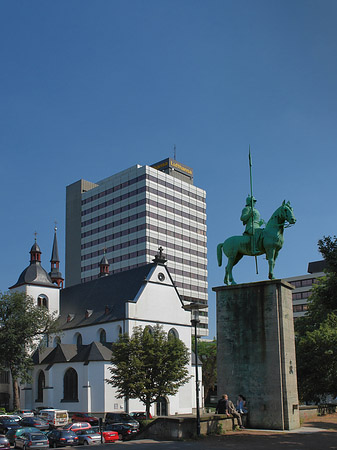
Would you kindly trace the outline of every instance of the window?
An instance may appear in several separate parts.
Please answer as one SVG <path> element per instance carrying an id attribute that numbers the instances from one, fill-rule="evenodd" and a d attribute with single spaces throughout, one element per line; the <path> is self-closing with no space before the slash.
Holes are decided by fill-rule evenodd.
<path id="1" fill-rule="evenodd" d="M 45 375 L 43 371 L 41 370 L 39 373 L 37 383 L 37 397 L 36 401 L 42 403 L 43 401 L 43 390 L 45 386 Z"/>
<path id="2" fill-rule="evenodd" d="M 73 341 L 73 343 L 77 345 L 77 347 L 80 347 L 82 344 L 82 335 L 80 333 L 76 333 L 74 336 Z"/>
<path id="3" fill-rule="evenodd" d="M 46 295 L 42 294 L 40 296 L 39 294 L 37 301 L 38 307 L 43 307 L 48 308 L 48 297 Z"/>
<path id="4" fill-rule="evenodd" d="M 64 396 L 63 401 L 78 401 L 78 376 L 76 370 L 72 368 L 70 368 L 65 372 L 64 379 Z"/>
<path id="5" fill-rule="evenodd" d="M 105 344 L 106 342 L 106 332 L 103 328 L 101 331 L 100 329 L 99 339 L 100 343 Z"/>
<path id="6" fill-rule="evenodd" d="M 152 327 L 148 325 L 148 327 L 147 325 L 144 329 L 144 333 L 147 332 L 151 335 L 153 335 L 153 329 Z"/>
<path id="7" fill-rule="evenodd" d="M 171 328 L 168 333 L 168 338 L 170 339 L 174 338 L 172 339 L 179 339 L 179 335 L 176 329 L 172 328 Z"/>

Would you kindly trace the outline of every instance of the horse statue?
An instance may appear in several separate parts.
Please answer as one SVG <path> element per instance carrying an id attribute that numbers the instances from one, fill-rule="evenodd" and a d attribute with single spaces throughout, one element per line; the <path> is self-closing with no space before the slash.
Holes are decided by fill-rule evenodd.
<path id="1" fill-rule="evenodd" d="M 285 227 L 295 224 L 296 220 L 293 213 L 293 209 L 288 202 L 283 201 L 282 205 L 273 213 L 265 228 L 255 230 L 255 236 L 244 235 L 240 236 L 233 236 L 229 238 L 223 243 L 218 244 L 217 249 L 218 266 L 222 266 L 222 250 L 228 259 L 225 274 L 224 283 L 227 285 L 231 284 L 234 285 L 236 284 L 233 278 L 232 271 L 233 266 L 237 264 L 241 259 L 245 255 L 253 256 L 265 254 L 269 265 L 269 279 L 275 279 L 274 272 L 275 261 L 284 242 L 283 232 Z M 254 239 L 254 246 L 252 246 L 252 239 Z M 254 251 L 252 251 L 252 247 L 255 247 Z"/>

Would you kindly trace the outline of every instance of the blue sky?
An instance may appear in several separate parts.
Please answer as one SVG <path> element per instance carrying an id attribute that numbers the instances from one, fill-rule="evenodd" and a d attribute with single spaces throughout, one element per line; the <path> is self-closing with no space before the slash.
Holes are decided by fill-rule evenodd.
<path id="1" fill-rule="evenodd" d="M 3 0 L 0 4 L 0 90 L 1 208 L 2 212 L 1 235 L 2 260 L 0 276 L 0 289 L 4 291 L 15 282 L 29 261 L 29 251 L 37 231 L 44 267 L 49 270 L 54 221 L 58 222 L 61 269 L 64 274 L 65 186 L 81 178 L 96 181 L 136 164 L 151 164 L 172 155 L 175 144 L 178 160 L 194 169 L 195 184 L 207 191 L 210 327 L 210 336 L 215 335 L 215 297 L 210 287 L 222 284 L 224 269 L 217 267 L 215 246 L 231 235 L 243 233 L 240 216 L 249 188 L 248 147 L 252 149 L 254 193 L 261 216 L 267 220 L 284 199 L 291 201 L 297 220 L 296 225 L 286 230 L 284 246 L 276 263 L 275 275 L 280 278 L 306 273 L 308 262 L 320 259 L 316 242 L 324 235 L 335 235 L 337 219 L 336 196 L 337 128 L 337 2 L 333 0 L 207 0 L 71 0 L 26 2 L 17 0 Z M 233 271 L 237 282 L 258 281 L 267 277 L 267 262 L 259 256 L 259 276 L 255 274 L 254 259 L 246 257 Z"/>

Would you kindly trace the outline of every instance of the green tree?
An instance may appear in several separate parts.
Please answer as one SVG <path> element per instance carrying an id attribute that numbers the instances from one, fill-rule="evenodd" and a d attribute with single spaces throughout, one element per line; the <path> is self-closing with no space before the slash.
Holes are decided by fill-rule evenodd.
<path id="1" fill-rule="evenodd" d="M 39 344 L 42 338 L 50 333 L 56 332 L 57 328 L 55 320 L 45 307 L 38 307 L 32 298 L 21 292 L 11 292 L 0 293 L 0 367 L 4 369 L 9 369 L 12 378 L 13 386 L 13 401 L 14 409 L 20 409 L 19 386 L 19 379 L 22 382 L 31 382 L 31 377 L 30 372 L 32 368 L 32 353 Z"/>
<path id="2" fill-rule="evenodd" d="M 217 342 L 214 338 L 213 341 L 198 340 L 198 357 L 202 364 L 202 378 L 204 389 L 204 396 L 206 400 L 210 389 L 214 389 L 217 381 Z"/>
<path id="3" fill-rule="evenodd" d="M 111 379 L 107 379 L 106 382 L 117 388 L 117 396 L 120 398 L 124 397 L 133 399 L 137 398 L 145 404 L 148 418 L 150 411 L 150 407 L 159 397 L 176 394 L 180 386 L 184 385 L 189 379 L 188 371 L 189 355 L 187 347 L 181 340 L 165 333 L 160 325 L 156 325 L 151 331 L 147 328 L 134 327 L 132 338 L 127 334 L 121 335 L 118 341 L 112 344 L 112 356 L 111 361 L 112 365 L 109 369 L 111 373 Z"/>
<path id="4" fill-rule="evenodd" d="M 313 286 L 312 293 L 308 301 L 308 310 L 306 315 L 295 321 L 297 365 L 299 393 L 301 400 L 317 402 L 328 395 L 337 396 L 337 390 L 337 238 L 323 237 L 318 243 L 318 247 L 326 262 L 326 275 L 319 280 L 317 284 Z"/>

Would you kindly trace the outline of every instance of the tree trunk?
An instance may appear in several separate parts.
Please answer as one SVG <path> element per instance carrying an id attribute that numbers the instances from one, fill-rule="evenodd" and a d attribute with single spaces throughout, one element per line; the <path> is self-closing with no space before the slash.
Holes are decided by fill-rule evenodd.
<path id="1" fill-rule="evenodd" d="M 13 410 L 15 411 L 20 409 L 20 401 L 19 388 L 18 381 L 16 378 L 12 378 L 13 386 Z"/>
<path id="2" fill-rule="evenodd" d="M 146 419 L 147 421 L 150 417 L 150 408 L 151 404 L 150 401 L 147 401 L 146 404 Z"/>

